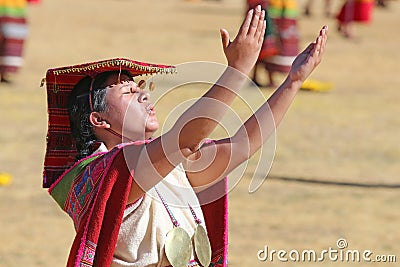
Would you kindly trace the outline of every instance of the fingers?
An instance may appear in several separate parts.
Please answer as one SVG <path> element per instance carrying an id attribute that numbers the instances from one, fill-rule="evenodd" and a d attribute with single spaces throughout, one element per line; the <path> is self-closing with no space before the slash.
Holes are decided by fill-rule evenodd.
<path id="1" fill-rule="evenodd" d="M 254 16 L 253 16 L 249 30 L 247 34 L 247 35 L 254 36 L 255 36 L 261 32 L 261 30 L 265 16 L 265 11 L 261 9 L 261 7 L 262 6 L 258 5 L 255 10 Z"/>
<path id="2" fill-rule="evenodd" d="M 262 43 L 264 39 L 264 35 L 266 30 L 266 23 L 267 23 L 265 19 L 263 22 L 263 23 L 262 27 L 261 32 L 258 38 L 258 43 Z"/>
<path id="3" fill-rule="evenodd" d="M 321 30 L 319 34 L 319 35 L 314 42 L 310 43 L 302 53 L 306 53 L 312 55 L 322 54 L 324 50 L 327 38 L 327 26 L 324 26 Z"/>
<path id="4" fill-rule="evenodd" d="M 254 9 L 249 10 L 245 19 L 239 30 L 238 37 L 244 37 L 248 35 L 255 36 L 258 38 L 258 34 L 264 34 L 262 31 L 263 26 L 263 22 L 265 18 L 265 11 L 261 9 L 261 5 L 259 5 Z"/>
<path id="5" fill-rule="evenodd" d="M 319 35 L 315 41 L 315 42 L 311 44 L 313 45 L 311 50 L 309 52 L 309 56 L 310 56 L 315 59 L 315 63 L 318 64 L 321 62 L 323 53 L 324 53 L 326 41 L 327 41 L 327 35 L 328 27 L 326 26 L 324 26 L 320 31 Z"/>
<path id="6" fill-rule="evenodd" d="M 317 63 L 319 63 L 320 59 L 320 51 L 321 49 L 322 37 L 320 36 L 319 35 L 316 41 L 316 45 L 314 47 L 313 54 L 312 52 L 312 57 L 315 58 Z"/>
<path id="7" fill-rule="evenodd" d="M 311 43 L 303 50 L 302 54 L 311 54 L 316 45 L 316 43 L 314 42 L 312 43 Z"/>
<path id="8" fill-rule="evenodd" d="M 253 16 L 254 10 L 252 9 L 248 11 L 246 17 L 241 26 L 239 30 L 238 36 L 243 36 L 247 35 L 247 33 L 249 29 Z"/>
<path id="9" fill-rule="evenodd" d="M 320 54 L 323 54 L 324 52 L 327 39 L 328 30 L 328 26 L 324 25 L 320 32 L 320 36 L 322 37 L 321 43 Z"/>
<path id="10" fill-rule="evenodd" d="M 220 29 L 221 38 L 223 47 L 223 49 L 226 49 L 228 46 L 230 42 L 230 39 L 228 31 L 225 29 Z"/>

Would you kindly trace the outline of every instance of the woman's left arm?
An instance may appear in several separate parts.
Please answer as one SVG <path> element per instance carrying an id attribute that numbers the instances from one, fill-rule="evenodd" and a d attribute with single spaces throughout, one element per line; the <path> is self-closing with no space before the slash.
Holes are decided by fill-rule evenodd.
<path id="1" fill-rule="evenodd" d="M 209 185 L 220 178 L 224 177 L 244 161 L 249 159 L 262 145 L 270 136 L 275 130 L 283 118 L 293 100 L 304 81 L 321 62 L 324 52 L 327 39 L 328 28 L 325 25 L 321 30 L 317 39 L 313 42 L 302 52 L 297 56 L 286 79 L 281 85 L 263 105 L 246 121 L 232 137 L 220 140 L 206 144 L 195 153 L 189 156 L 185 165 L 188 177 L 193 187 L 201 187 Z"/>

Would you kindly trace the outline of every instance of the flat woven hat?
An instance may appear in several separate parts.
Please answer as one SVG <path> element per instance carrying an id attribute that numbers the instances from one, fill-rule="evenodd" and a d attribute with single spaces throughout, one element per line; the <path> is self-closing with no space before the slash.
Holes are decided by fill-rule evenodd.
<path id="1" fill-rule="evenodd" d="M 42 85 L 46 84 L 48 107 L 48 127 L 46 152 L 44 162 L 43 187 L 48 188 L 70 167 L 74 164 L 77 153 L 75 140 L 72 136 L 68 111 L 68 102 L 70 93 L 76 84 L 83 78 L 87 76 L 94 78 L 97 74 L 108 71 L 128 71 L 133 76 L 138 76 L 148 74 L 174 73 L 177 69 L 173 66 L 145 63 L 123 58 L 114 58 L 90 63 L 86 63 L 77 65 L 50 69 L 46 71 L 46 78 L 42 80 Z"/>

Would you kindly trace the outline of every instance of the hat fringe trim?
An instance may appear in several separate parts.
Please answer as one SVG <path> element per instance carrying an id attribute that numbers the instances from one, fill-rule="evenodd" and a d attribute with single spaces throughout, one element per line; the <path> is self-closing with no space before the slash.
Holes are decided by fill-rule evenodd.
<path id="1" fill-rule="evenodd" d="M 170 67 L 162 66 L 162 67 L 150 64 L 148 65 L 143 65 L 138 62 L 137 63 L 124 59 L 117 58 L 119 59 L 113 59 L 81 66 L 82 67 L 73 66 L 75 67 L 68 67 L 49 70 L 51 72 L 55 75 L 67 74 L 72 73 L 79 73 L 89 71 L 93 71 L 97 69 L 108 67 L 120 66 L 124 66 L 132 69 L 133 70 L 143 72 L 143 74 L 166 73 L 176 73 L 176 67 Z"/>

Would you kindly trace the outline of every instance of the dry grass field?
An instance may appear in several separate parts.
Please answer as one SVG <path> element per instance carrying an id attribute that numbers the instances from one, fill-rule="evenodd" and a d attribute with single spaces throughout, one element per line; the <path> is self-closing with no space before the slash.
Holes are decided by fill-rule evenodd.
<path id="1" fill-rule="evenodd" d="M 399 263 L 355 262 L 332 261 L 327 257 L 321 262 L 262 261 L 257 258 L 257 252 L 265 248 L 290 251 L 337 249 L 336 242 L 339 238 L 346 238 L 350 250 L 371 250 L 374 255 L 395 255 L 400 262 L 400 190 L 399 186 L 400 160 L 399 132 L 400 128 L 400 98 L 399 51 L 400 1 L 391 1 L 388 9 L 375 8 L 371 25 L 356 25 L 357 39 L 352 41 L 343 38 L 337 33 L 334 20 L 323 16 L 322 1 L 316 1 L 312 18 L 299 17 L 301 48 L 312 40 L 323 24 L 330 26 L 330 35 L 324 60 L 311 77 L 315 80 L 334 83 L 334 90 L 324 93 L 300 91 L 294 103 L 277 131 L 275 156 L 268 178 L 257 192 L 249 194 L 248 187 L 256 159 L 252 159 L 244 176 L 230 194 L 229 266 L 397 266 Z M 37 267 L 64 266 L 74 234 L 73 226 L 69 219 L 41 187 L 42 171 L 47 123 L 45 88 L 38 87 L 48 68 L 114 57 L 125 57 L 149 62 L 175 64 L 193 61 L 225 62 L 221 47 L 218 29 L 225 26 L 233 37 L 244 13 L 244 1 L 234 0 L 213 1 L 75 0 L 43 0 L 40 5 L 29 7 L 29 38 L 26 44 L 24 65 L 11 86 L 0 85 L 0 121 L 3 129 L 0 133 L 0 172 L 12 173 L 13 181 L 9 186 L 0 186 L 0 267 L 32 266 Z M 179 101 L 199 96 L 204 89 L 193 86 L 180 93 L 181 99 L 176 97 L 165 98 L 163 104 L 156 107 L 158 114 L 167 114 Z M 247 85 L 243 90 L 246 100 L 256 102 L 259 98 L 259 90 Z M 270 88 L 263 88 L 262 93 L 266 98 L 274 91 Z M 235 107 L 241 115 L 246 116 L 240 103 L 235 103 Z M 336 10 L 341 1 L 335 0 Z"/>

